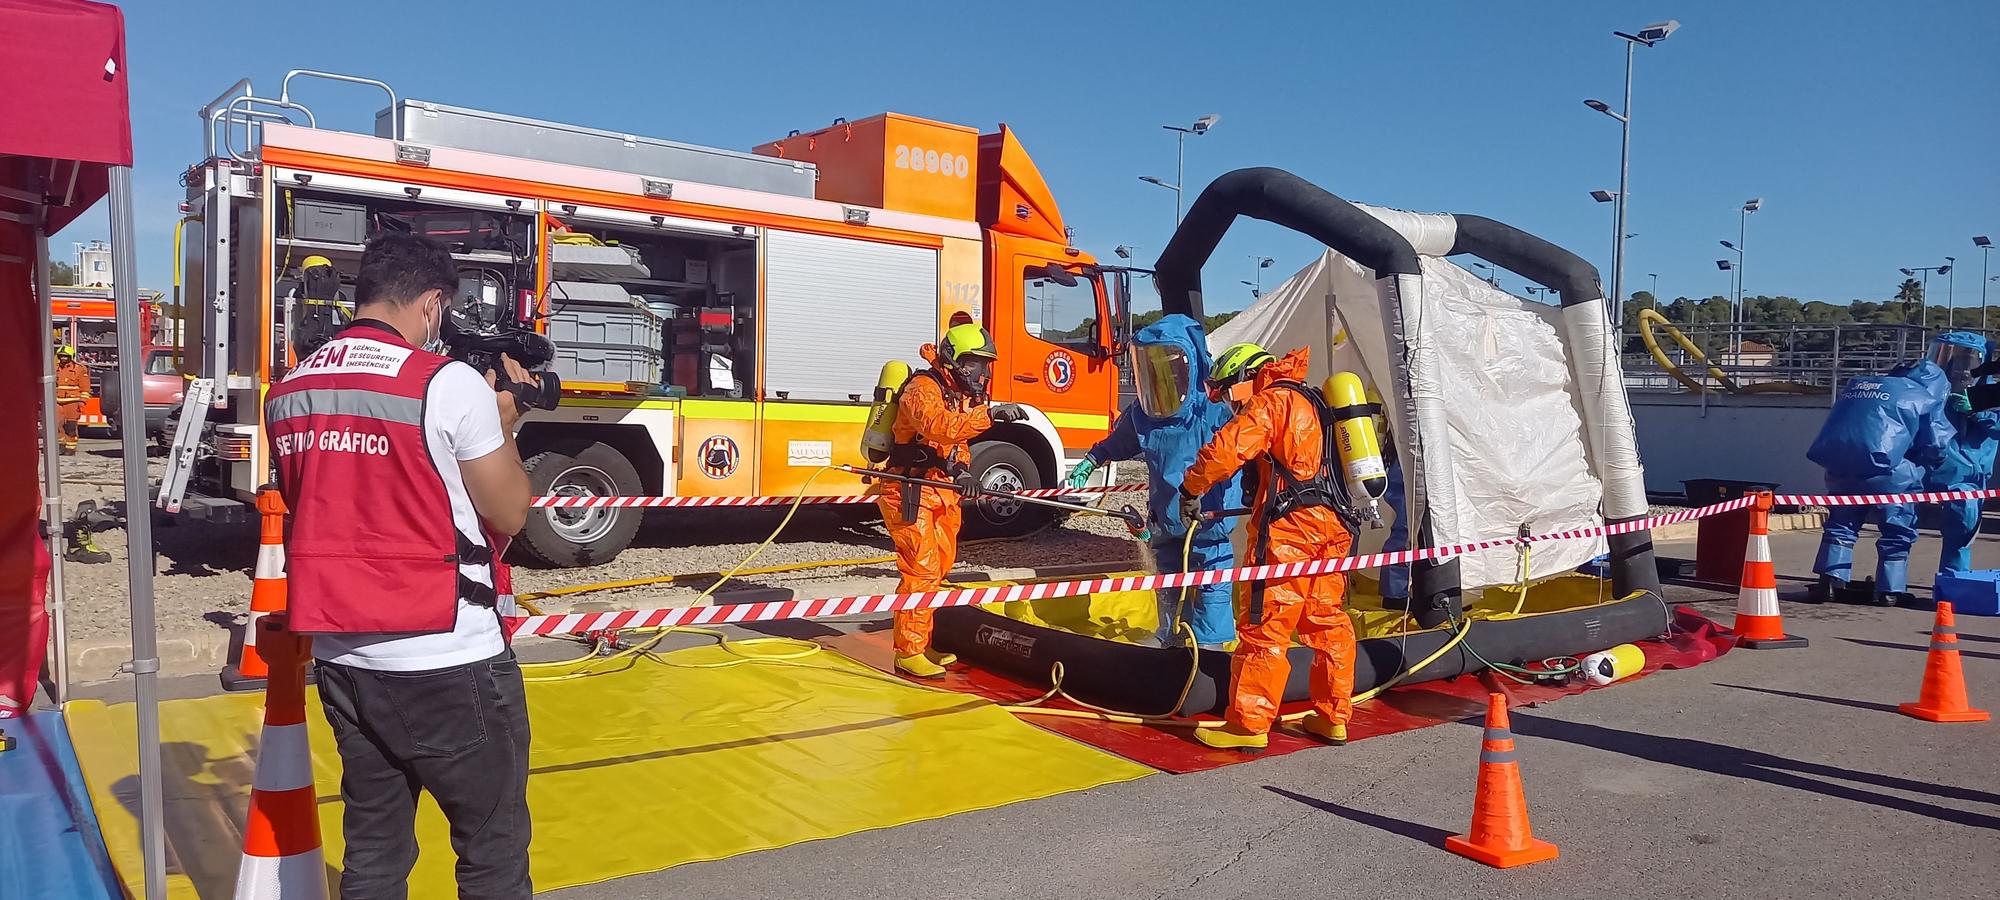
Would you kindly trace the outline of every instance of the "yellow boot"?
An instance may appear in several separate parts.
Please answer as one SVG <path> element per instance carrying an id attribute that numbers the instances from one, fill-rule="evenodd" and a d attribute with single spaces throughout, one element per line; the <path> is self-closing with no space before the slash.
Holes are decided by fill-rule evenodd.
<path id="1" fill-rule="evenodd" d="M 1345 723 L 1336 723 L 1316 712 L 1311 712 L 1298 722 L 1299 727 L 1308 735 L 1326 743 L 1337 746 L 1344 745 L 1347 741 L 1347 729 Z"/>
<path id="2" fill-rule="evenodd" d="M 932 649 L 927 649 L 924 655 L 932 662 L 941 667 L 947 667 L 957 662 L 958 658 L 955 654 L 942 652 Z"/>
<path id="3" fill-rule="evenodd" d="M 1244 733 L 1235 730 L 1233 726 L 1226 726 L 1221 728 L 1197 728 L 1194 735 L 1198 741 L 1212 748 L 1232 750 L 1248 754 L 1258 754 L 1268 747 L 1268 733 Z"/>
<path id="4" fill-rule="evenodd" d="M 896 669 L 919 678 L 938 678 L 946 674 L 946 670 L 927 654 L 919 654 L 910 656 L 897 656 L 895 662 Z"/>

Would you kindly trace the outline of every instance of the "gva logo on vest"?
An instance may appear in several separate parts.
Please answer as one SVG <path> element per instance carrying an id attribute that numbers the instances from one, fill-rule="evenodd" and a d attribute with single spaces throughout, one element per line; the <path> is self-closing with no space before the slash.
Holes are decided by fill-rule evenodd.
<path id="1" fill-rule="evenodd" d="M 321 347 L 296 366 L 286 375 L 285 381 L 302 375 L 351 374 L 372 374 L 390 376 L 396 375 L 412 353 L 410 349 L 362 339 L 349 338 L 329 342 Z"/>

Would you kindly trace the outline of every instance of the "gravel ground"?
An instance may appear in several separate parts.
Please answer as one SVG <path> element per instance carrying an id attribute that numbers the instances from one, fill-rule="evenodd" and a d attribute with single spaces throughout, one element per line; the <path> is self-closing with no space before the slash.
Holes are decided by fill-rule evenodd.
<path id="1" fill-rule="evenodd" d="M 174 646 L 162 647 L 167 667 L 199 670 L 212 665 L 200 648 L 217 646 L 247 608 L 257 544 L 255 525 L 229 526 L 188 523 L 154 528 L 158 553 L 154 588 L 159 632 L 169 644 L 180 638 L 196 649 L 186 663 L 176 663 Z M 651 512 L 633 547 L 608 564 L 580 569 L 547 569 L 517 562 L 516 590 L 525 593 L 574 585 L 668 575 L 710 573 L 728 569 L 750 553 L 783 520 L 783 509 L 666 510 Z M 1140 566 L 1140 550 L 1115 519 L 1079 516 L 1021 539 L 967 542 L 957 569 L 962 572 L 1089 563 L 1114 568 Z M 97 544 L 114 556 L 110 564 L 64 564 L 73 660 L 86 648 L 125 644 L 129 636 L 125 532 L 118 528 L 95 535 Z M 894 552 L 873 507 L 804 507 L 784 534 L 753 563 L 754 568 L 812 561 L 883 557 Z M 112 501 L 122 497 L 122 461 L 116 441 L 87 438 L 79 455 L 61 459 L 66 513 L 82 500 Z M 892 591 L 896 575 L 892 561 L 741 579 L 723 589 L 790 588 L 806 597 L 832 588 Z M 542 601 L 548 611 L 682 604 L 693 601 L 703 584 L 691 586 L 654 586 Z M 78 666 L 79 681 L 108 677 L 110 651 Z M 1142 468 L 1121 465 L 1121 481 L 1144 477 Z M 150 459 L 152 476 L 163 473 L 162 459 Z"/>

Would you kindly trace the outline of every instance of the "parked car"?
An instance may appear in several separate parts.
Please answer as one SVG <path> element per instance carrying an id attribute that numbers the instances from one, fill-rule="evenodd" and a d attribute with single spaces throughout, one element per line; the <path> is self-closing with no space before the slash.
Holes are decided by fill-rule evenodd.
<path id="1" fill-rule="evenodd" d="M 147 436 L 164 444 L 172 440 L 173 421 L 181 407 L 187 381 L 178 371 L 177 347 L 156 346 L 143 350 L 143 399 Z M 104 369 L 98 379 L 97 390 L 101 406 L 114 434 L 119 430 L 121 399 L 116 367 Z"/>

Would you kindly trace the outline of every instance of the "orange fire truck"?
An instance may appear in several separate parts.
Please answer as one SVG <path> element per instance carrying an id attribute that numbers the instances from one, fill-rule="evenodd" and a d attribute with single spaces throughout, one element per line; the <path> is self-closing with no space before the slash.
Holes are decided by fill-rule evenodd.
<path id="1" fill-rule="evenodd" d="M 55 285 L 51 287 L 51 337 L 55 342 L 76 348 L 78 361 L 89 367 L 92 378 L 92 394 L 83 407 L 80 425 L 86 428 L 114 428 L 102 405 L 106 387 L 114 381 L 118 361 L 116 337 L 115 307 L 110 288 Z M 141 320 L 147 344 L 157 343 L 160 318 L 158 291 L 141 291 Z"/>
<path id="2" fill-rule="evenodd" d="M 186 175 L 187 372 L 192 379 L 159 505 L 199 517 L 235 517 L 270 472 L 260 420 L 262 390 L 299 355 L 292 339 L 342 321 L 363 242 L 387 229 L 427 234 L 447 243 L 462 269 L 452 320 L 464 329 L 535 328 L 556 342 L 562 406 L 525 416 L 519 440 L 537 495 L 734 496 L 857 493 L 859 480 L 823 467 L 865 463 L 857 446 L 880 366 L 892 357 L 909 360 L 957 314 L 985 324 L 999 346 L 994 398 L 1026 406 L 1028 421 L 997 426 L 974 443 L 975 476 L 995 490 L 1053 486 L 1112 423 L 1129 274 L 1074 248 L 1052 194 L 1017 137 L 890 113 L 785 137 L 743 153 L 410 100 L 371 80 L 295 70 L 274 98 L 241 81 L 203 110 L 208 152 Z M 552 565 L 604 562 L 628 545 L 639 525 L 638 509 L 545 509 L 532 516 L 518 544 Z M 320 78 L 372 86 L 389 96 L 371 135 L 326 129 L 290 93 L 295 81 Z M 1034 509 L 987 498 L 970 511 L 974 528 L 1000 534 L 1037 525 Z M 339 268 L 340 290 L 308 287 L 307 264 Z"/>

